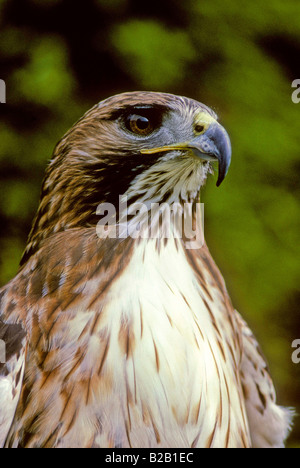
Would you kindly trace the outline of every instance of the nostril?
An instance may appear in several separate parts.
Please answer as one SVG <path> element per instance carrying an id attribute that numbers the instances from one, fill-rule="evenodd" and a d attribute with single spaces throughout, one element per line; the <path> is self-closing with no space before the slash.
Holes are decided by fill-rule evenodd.
<path id="1" fill-rule="evenodd" d="M 199 124 L 195 126 L 195 130 L 197 134 L 198 133 L 199 134 L 204 132 L 205 128 L 203 125 L 202 125 Z"/>

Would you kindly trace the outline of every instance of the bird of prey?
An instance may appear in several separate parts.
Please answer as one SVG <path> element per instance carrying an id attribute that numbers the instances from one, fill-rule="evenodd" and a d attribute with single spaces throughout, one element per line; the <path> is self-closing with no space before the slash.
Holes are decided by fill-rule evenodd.
<path id="1" fill-rule="evenodd" d="M 283 447 L 291 425 L 291 411 L 277 405 L 274 387 L 264 358 L 250 329 L 232 305 L 223 279 L 204 242 L 191 247 L 187 234 L 179 235 L 179 226 L 190 220 L 196 231 L 202 229 L 196 217 L 200 191 L 212 169 L 214 161 L 219 165 L 218 186 L 225 177 L 231 160 L 231 147 L 228 135 L 211 109 L 194 100 L 169 94 L 149 92 L 131 92 L 111 97 L 97 105 L 72 127 L 56 147 L 43 184 L 41 201 L 18 273 L 12 281 L 0 290 L 0 337 L 6 346 L 6 361 L 0 365 L 0 446 L 22 448 L 93 447 L 110 448 L 214 448 Z M 109 225 L 100 230 L 104 207 L 115 206 L 115 237 Z M 175 206 L 174 216 L 164 218 L 164 211 Z M 145 220 L 151 221 L 147 229 L 140 228 Z M 157 210 L 149 216 L 153 205 Z"/>

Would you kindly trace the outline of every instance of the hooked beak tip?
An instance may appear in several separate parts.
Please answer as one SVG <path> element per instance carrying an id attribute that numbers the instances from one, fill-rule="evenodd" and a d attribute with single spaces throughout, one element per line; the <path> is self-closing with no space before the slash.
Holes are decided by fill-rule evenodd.
<path id="1" fill-rule="evenodd" d="M 231 161 L 231 157 L 232 153 L 231 144 L 229 136 L 226 130 L 218 123 L 211 125 L 211 126 L 206 133 L 205 138 L 210 142 L 212 149 L 213 153 L 219 162 L 219 168 L 218 179 L 216 184 L 218 188 L 224 180 L 228 172 Z"/>

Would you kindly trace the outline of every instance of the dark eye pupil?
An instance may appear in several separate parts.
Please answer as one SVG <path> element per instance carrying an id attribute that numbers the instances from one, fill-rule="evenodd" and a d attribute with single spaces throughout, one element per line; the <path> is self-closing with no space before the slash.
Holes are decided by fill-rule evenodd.
<path id="1" fill-rule="evenodd" d="M 150 125 L 150 120 L 145 117 L 141 117 L 143 116 L 136 118 L 136 125 L 140 130 L 144 130 L 148 129 Z"/>
<path id="2" fill-rule="evenodd" d="M 141 136 L 147 136 L 151 134 L 154 128 L 154 127 L 150 119 L 142 115 L 131 114 L 127 119 L 126 122 L 126 126 L 131 132 Z"/>

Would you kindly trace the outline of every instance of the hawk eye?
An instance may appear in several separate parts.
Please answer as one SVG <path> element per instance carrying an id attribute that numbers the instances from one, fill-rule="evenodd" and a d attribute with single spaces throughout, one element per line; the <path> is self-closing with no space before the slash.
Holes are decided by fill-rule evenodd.
<path id="1" fill-rule="evenodd" d="M 138 134 L 136 135 L 146 136 L 153 132 L 154 128 L 149 118 L 144 116 L 135 114 L 132 114 L 127 117 L 126 121 L 126 125 L 127 129 L 131 131 L 133 133 Z"/>

